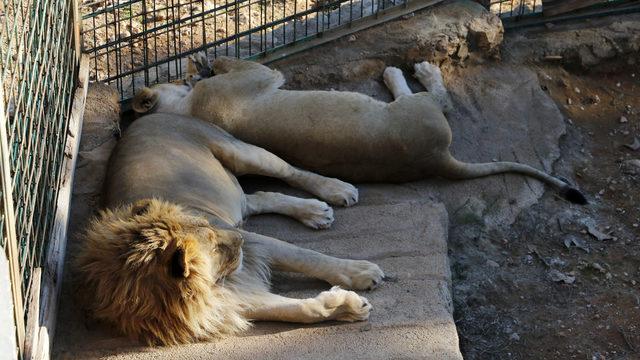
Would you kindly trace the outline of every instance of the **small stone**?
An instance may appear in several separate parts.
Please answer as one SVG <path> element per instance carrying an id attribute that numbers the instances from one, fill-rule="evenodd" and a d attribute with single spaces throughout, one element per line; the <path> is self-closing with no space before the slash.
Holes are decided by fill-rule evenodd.
<path id="1" fill-rule="evenodd" d="M 595 262 L 591 264 L 591 268 L 592 267 L 602 273 L 606 272 L 605 271 L 605 269 L 599 263 Z"/>
<path id="2" fill-rule="evenodd" d="M 628 120 L 625 116 L 621 116 L 619 120 L 620 123 L 627 123 L 628 121 Z"/>
<path id="3" fill-rule="evenodd" d="M 499 268 L 501 266 L 498 263 L 492 260 L 487 260 L 486 263 L 489 267 L 495 268 Z"/>
<path id="4" fill-rule="evenodd" d="M 567 284 L 571 284 L 575 282 L 575 276 L 569 275 L 570 274 L 565 274 L 555 269 L 551 269 L 547 274 L 547 276 L 551 281 L 556 282 L 561 282 Z"/>
<path id="5" fill-rule="evenodd" d="M 625 160 L 622 164 L 622 169 L 623 173 L 630 174 L 636 174 L 640 173 L 640 159 L 631 159 L 629 160 Z"/>
<path id="6" fill-rule="evenodd" d="M 573 103 L 571 98 L 567 98 L 567 100 L 566 101 L 568 105 L 572 105 L 572 103 Z"/>
<path id="7" fill-rule="evenodd" d="M 635 280 L 631 280 L 631 283 L 634 287 L 637 283 L 637 281 Z"/>
<path id="8" fill-rule="evenodd" d="M 351 35 L 347 38 L 348 42 L 353 42 L 357 40 L 356 36 L 352 34 L 353 35 Z"/>
<path id="9" fill-rule="evenodd" d="M 611 280 L 613 276 L 612 275 L 609 271 L 605 276 L 605 277 L 607 280 Z"/>
<path id="10" fill-rule="evenodd" d="M 519 337 L 518 333 L 514 332 L 515 333 L 512 333 L 509 337 L 510 340 L 515 341 L 519 341 L 520 339 L 520 335 Z"/>
<path id="11" fill-rule="evenodd" d="M 617 82 L 616 85 L 617 87 L 621 87 L 621 83 L 619 82 Z"/>
<path id="12" fill-rule="evenodd" d="M 581 90 L 577 87 L 575 87 L 574 90 L 574 92 L 579 93 L 577 94 L 581 93 Z"/>

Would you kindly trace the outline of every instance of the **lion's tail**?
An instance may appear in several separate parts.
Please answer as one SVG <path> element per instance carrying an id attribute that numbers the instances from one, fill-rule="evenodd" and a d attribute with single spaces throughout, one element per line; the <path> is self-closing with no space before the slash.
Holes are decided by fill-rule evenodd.
<path id="1" fill-rule="evenodd" d="M 560 195 L 567 200 L 573 203 L 584 205 L 588 203 L 586 197 L 577 189 L 566 182 L 534 168 L 530 166 L 513 162 L 472 163 L 468 163 L 462 162 L 451 157 L 441 176 L 452 179 L 466 179 L 482 177 L 502 173 L 516 173 L 532 177 L 552 186 L 559 190 Z"/>

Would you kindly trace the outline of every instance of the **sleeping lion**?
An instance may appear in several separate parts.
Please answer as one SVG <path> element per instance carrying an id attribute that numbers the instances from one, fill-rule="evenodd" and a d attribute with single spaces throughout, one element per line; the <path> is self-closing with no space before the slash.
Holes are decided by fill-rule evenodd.
<path id="1" fill-rule="evenodd" d="M 305 190 L 332 204 L 348 206 L 357 202 L 358 191 L 350 184 L 295 168 L 269 152 L 236 139 L 215 125 L 194 118 L 160 113 L 139 118 L 127 129 L 112 154 L 106 175 L 104 200 L 106 208 L 89 226 L 76 264 L 84 288 L 91 297 L 90 310 L 95 317 L 113 324 L 125 334 L 150 344 L 176 344 L 210 339 L 246 330 L 250 321 L 278 321 L 312 323 L 328 320 L 351 321 L 367 320 L 372 307 L 365 297 L 344 289 L 371 290 L 382 281 L 384 274 L 378 266 L 368 261 L 340 259 L 295 246 L 273 238 L 242 230 L 240 226 L 245 217 L 262 213 L 278 213 L 292 217 L 313 228 L 327 228 L 333 220 L 333 211 L 327 203 L 314 199 L 304 199 L 271 192 L 244 193 L 235 175 L 256 174 L 279 178 L 291 185 Z M 296 299 L 275 295 L 268 290 L 271 268 L 284 271 L 297 272 L 326 281 L 335 287 L 312 298 Z"/>
<path id="2" fill-rule="evenodd" d="M 283 74 L 258 63 L 219 56 L 210 66 L 204 54 L 197 54 L 190 62 L 191 71 L 188 84 L 162 84 L 143 89 L 134 98 L 132 106 L 137 113 L 168 113 L 190 115 L 216 124 L 239 139 L 268 149 L 293 164 L 321 174 L 358 182 L 404 182 L 435 176 L 453 179 L 468 179 L 509 172 L 536 178 L 557 189 L 564 198 L 575 203 L 587 204 L 586 198 L 568 183 L 527 165 L 513 162 L 467 163 L 455 159 L 449 152 L 452 134 L 444 113 L 451 105 L 439 68 L 426 62 L 415 64 L 416 76 L 428 91 L 412 94 L 400 70 L 391 66 L 384 71 L 384 80 L 396 100 L 388 104 L 356 92 L 324 91 L 296 91 L 280 89 L 284 82 Z"/>

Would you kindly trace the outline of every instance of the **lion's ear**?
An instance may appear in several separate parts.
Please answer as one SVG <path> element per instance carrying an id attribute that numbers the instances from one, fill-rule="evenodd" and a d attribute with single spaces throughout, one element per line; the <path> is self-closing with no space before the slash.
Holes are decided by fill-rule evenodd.
<path id="1" fill-rule="evenodd" d="M 145 87 L 135 96 L 132 102 L 132 107 L 135 112 L 143 114 L 148 112 L 154 108 L 158 100 L 158 96 L 157 92 L 150 88 Z"/>
<path id="2" fill-rule="evenodd" d="M 171 266 L 170 270 L 173 277 L 178 278 L 187 278 L 190 273 L 188 257 L 186 248 L 178 247 L 172 256 L 171 261 Z"/>
<path id="3" fill-rule="evenodd" d="M 143 215 L 147 213 L 151 204 L 151 200 L 146 199 L 144 200 L 140 200 L 135 203 L 132 207 L 131 211 L 133 215 L 138 216 Z"/>

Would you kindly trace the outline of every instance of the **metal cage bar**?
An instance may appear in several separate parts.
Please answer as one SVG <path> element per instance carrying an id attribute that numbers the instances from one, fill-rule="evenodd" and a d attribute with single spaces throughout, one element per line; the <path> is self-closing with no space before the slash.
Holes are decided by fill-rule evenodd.
<path id="1" fill-rule="evenodd" d="M 82 4 L 83 18 L 84 49 L 91 57 L 92 65 L 90 79 L 115 84 L 123 101 L 131 98 L 140 87 L 173 80 L 183 77 L 184 68 L 183 57 L 202 50 L 211 58 L 222 55 L 249 58 L 259 58 L 296 43 L 304 42 L 320 37 L 324 32 L 336 29 L 370 17 L 376 18 L 379 14 L 395 7 L 404 7 L 415 0 L 87 0 Z"/>

